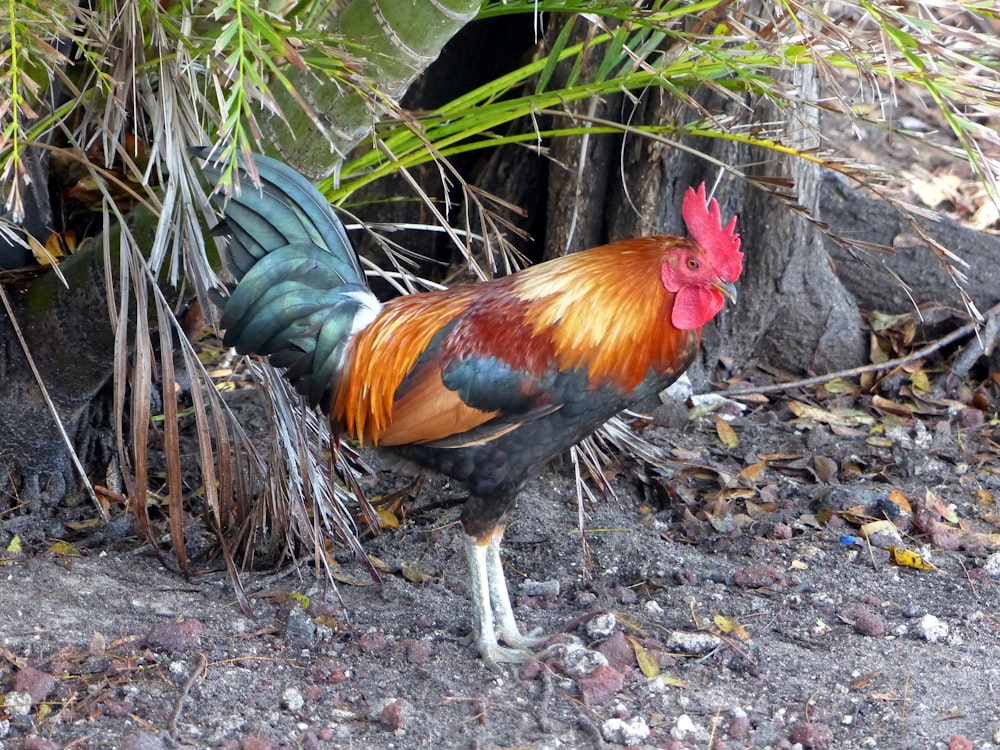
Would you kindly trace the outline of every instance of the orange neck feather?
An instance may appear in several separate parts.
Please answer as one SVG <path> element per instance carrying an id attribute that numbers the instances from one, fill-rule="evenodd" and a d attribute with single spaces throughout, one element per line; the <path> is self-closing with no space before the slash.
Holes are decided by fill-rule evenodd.
<path id="1" fill-rule="evenodd" d="M 698 342 L 699 331 L 679 331 L 669 321 L 675 295 L 663 287 L 660 271 L 667 249 L 675 243 L 688 241 L 672 237 L 656 236 L 618 242 L 530 268 L 518 275 L 514 289 L 517 296 L 531 302 L 527 318 L 537 333 L 547 329 L 552 337 L 561 367 L 587 368 L 593 386 L 610 383 L 630 391 L 653 369 L 659 372 L 676 371 L 689 348 Z"/>

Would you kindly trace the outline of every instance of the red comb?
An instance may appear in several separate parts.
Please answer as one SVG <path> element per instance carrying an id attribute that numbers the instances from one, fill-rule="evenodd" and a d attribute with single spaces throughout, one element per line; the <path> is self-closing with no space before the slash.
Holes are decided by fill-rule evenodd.
<path id="1" fill-rule="evenodd" d="M 696 191 L 689 187 L 686 192 L 682 205 L 682 214 L 690 236 L 708 253 L 719 272 L 728 281 L 736 281 L 741 274 L 743 255 L 740 251 L 740 236 L 735 230 L 737 218 L 733 217 L 727 226 L 722 226 L 720 207 L 714 198 L 706 203 L 706 188 L 703 182 Z"/>

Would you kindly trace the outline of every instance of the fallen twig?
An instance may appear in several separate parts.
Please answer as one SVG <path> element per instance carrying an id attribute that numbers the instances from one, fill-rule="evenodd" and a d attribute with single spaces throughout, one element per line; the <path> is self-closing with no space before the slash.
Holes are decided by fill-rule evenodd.
<path id="1" fill-rule="evenodd" d="M 975 332 L 981 323 L 976 321 L 972 321 L 951 332 L 943 337 L 920 349 L 898 358 L 881 363 L 875 363 L 789 382 L 757 387 L 739 387 L 717 392 L 726 397 L 754 394 L 778 393 L 797 388 L 823 384 L 838 378 L 852 378 L 865 374 L 898 367 L 923 358 L 946 346 Z M 989 332 L 991 321 L 996 329 L 996 321 L 1000 316 L 1000 302 L 988 310 L 984 317 L 987 322 L 987 332 Z M 992 339 L 977 342 L 981 353 L 988 348 L 996 337 L 995 330 Z"/>
<path id="2" fill-rule="evenodd" d="M 184 703 L 198 679 L 202 676 L 207 667 L 207 658 L 203 653 L 199 653 L 196 664 L 192 672 L 182 686 L 181 691 L 176 701 L 173 709 L 170 715 L 167 727 L 170 738 L 176 740 L 178 733 L 178 724 Z"/>

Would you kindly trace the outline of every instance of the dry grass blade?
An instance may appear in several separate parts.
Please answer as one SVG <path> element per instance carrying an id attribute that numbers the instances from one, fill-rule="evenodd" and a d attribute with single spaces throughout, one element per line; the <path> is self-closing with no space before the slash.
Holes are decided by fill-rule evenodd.
<path id="1" fill-rule="evenodd" d="M 182 572 L 188 575 L 188 559 L 184 531 L 187 513 L 183 503 L 183 488 L 176 380 L 174 373 L 171 338 L 172 328 L 168 321 L 173 315 L 158 302 L 156 309 L 159 323 L 161 379 L 160 395 L 163 407 L 163 434 L 169 514 L 172 544 L 176 560 Z"/>

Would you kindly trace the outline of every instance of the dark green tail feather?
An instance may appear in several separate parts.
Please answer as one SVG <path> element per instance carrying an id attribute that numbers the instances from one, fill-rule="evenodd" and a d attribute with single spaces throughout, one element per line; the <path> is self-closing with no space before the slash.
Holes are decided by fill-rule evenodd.
<path id="1" fill-rule="evenodd" d="M 312 405 L 327 406 L 331 388 L 344 370 L 346 349 L 352 335 L 376 316 L 380 304 L 368 289 L 360 265 L 342 225 L 322 195 L 303 176 L 277 160 L 255 154 L 254 161 L 262 186 L 257 188 L 244 168 L 239 192 L 231 196 L 213 195 L 211 200 L 223 212 L 223 219 L 213 232 L 228 237 L 227 266 L 239 283 L 225 302 L 221 324 L 226 330 L 223 342 L 240 352 L 266 355 L 274 366 L 286 368 L 285 376 Z M 202 168 L 209 180 L 217 181 L 222 172 L 210 162 Z M 208 157 L 208 148 L 193 149 L 194 156 Z"/>

